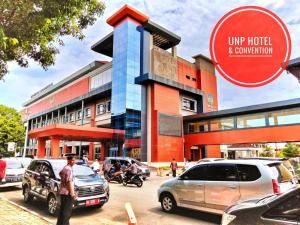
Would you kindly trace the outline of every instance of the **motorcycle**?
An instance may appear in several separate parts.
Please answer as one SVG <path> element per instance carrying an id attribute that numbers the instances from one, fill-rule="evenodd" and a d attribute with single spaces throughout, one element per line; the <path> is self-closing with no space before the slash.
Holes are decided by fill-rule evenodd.
<path id="1" fill-rule="evenodd" d="M 120 171 L 115 172 L 114 168 L 110 168 L 112 169 L 107 173 L 105 173 L 105 179 L 109 182 L 114 181 L 119 183 L 120 185 L 123 181 L 123 179 L 122 172 Z"/>
<path id="2" fill-rule="evenodd" d="M 137 186 L 138 187 L 142 187 L 143 183 L 143 180 L 142 175 L 143 174 L 139 173 L 132 176 L 133 177 L 129 176 L 128 170 L 123 176 L 123 185 L 126 186 L 128 185 L 126 184 L 133 184 Z"/>

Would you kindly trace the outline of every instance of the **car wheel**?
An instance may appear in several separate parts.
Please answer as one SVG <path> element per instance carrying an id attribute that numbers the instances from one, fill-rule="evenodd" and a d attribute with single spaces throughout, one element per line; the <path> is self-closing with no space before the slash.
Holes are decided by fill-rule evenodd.
<path id="1" fill-rule="evenodd" d="M 143 181 L 142 180 L 138 180 L 136 183 L 137 187 L 142 187 L 143 183 Z"/>
<path id="2" fill-rule="evenodd" d="M 30 189 L 28 185 L 26 185 L 23 189 L 24 202 L 26 203 L 30 203 L 33 199 L 35 197 L 30 194 Z"/>
<path id="3" fill-rule="evenodd" d="M 146 177 L 141 178 L 144 180 L 142 181 L 146 181 Z"/>
<path id="4" fill-rule="evenodd" d="M 53 215 L 57 215 L 58 213 L 58 202 L 56 197 L 52 194 L 48 197 L 48 199 L 47 203 L 48 209 L 49 214 Z"/>
<path id="5" fill-rule="evenodd" d="M 168 194 L 164 194 L 161 199 L 161 206 L 163 210 L 167 212 L 171 212 L 175 211 L 175 210 L 177 207 L 176 202 L 173 197 L 172 195 Z"/>

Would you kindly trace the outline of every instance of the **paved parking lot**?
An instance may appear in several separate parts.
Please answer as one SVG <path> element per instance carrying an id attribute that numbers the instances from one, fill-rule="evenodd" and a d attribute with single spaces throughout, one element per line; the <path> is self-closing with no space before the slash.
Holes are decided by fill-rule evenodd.
<path id="1" fill-rule="evenodd" d="M 80 209 L 74 210 L 70 225 L 79 225 L 120 224 L 126 224 L 127 219 L 124 206 L 126 202 L 130 202 L 132 205 L 138 221 L 138 225 L 179 225 L 220 224 L 221 216 L 184 209 L 179 210 L 176 214 L 171 214 L 165 213 L 161 210 L 159 202 L 157 200 L 157 189 L 164 180 L 170 179 L 170 177 L 158 177 L 154 174 L 150 179 L 145 182 L 142 188 L 138 188 L 135 186 L 129 186 L 125 187 L 122 185 L 114 183 L 110 184 L 111 196 L 109 202 L 100 209 L 92 208 Z M 10 200 L 26 207 L 48 218 L 55 223 L 56 218 L 49 216 L 46 211 L 46 206 L 42 201 L 34 200 L 34 202 L 28 205 L 24 204 L 20 188 L 8 188 L 1 191 L 0 195 L 4 196 Z"/>

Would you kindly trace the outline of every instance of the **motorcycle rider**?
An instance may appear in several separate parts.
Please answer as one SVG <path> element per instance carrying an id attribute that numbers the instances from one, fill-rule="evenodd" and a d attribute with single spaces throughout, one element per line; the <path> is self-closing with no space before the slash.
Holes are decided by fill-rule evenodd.
<path id="1" fill-rule="evenodd" d="M 127 171 L 128 175 L 128 180 L 130 180 L 130 182 L 133 178 L 138 172 L 138 167 L 135 161 L 132 161 L 132 163 L 127 170 L 128 172 Z"/>
<path id="2" fill-rule="evenodd" d="M 116 161 L 110 169 L 108 173 L 108 177 L 110 181 L 111 180 L 115 177 L 120 175 L 121 167 L 121 165 L 119 161 Z"/>

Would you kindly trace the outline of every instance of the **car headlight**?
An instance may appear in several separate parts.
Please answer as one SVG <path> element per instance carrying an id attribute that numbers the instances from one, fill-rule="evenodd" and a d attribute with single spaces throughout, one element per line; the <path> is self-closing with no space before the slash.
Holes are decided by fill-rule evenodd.
<path id="1" fill-rule="evenodd" d="M 224 212 L 222 216 L 222 220 L 221 225 L 227 225 L 231 223 L 236 217 L 235 215 L 228 214 Z"/>

